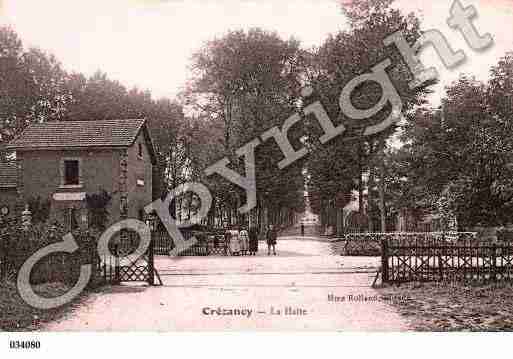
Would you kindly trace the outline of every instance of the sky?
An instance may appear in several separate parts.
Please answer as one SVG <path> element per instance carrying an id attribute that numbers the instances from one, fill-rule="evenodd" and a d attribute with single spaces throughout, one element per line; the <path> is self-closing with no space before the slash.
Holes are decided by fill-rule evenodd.
<path id="1" fill-rule="evenodd" d="M 188 69 L 192 53 L 206 41 L 222 35 L 231 29 L 248 28 L 257 26 L 276 31 L 285 38 L 293 36 L 302 41 L 303 47 L 308 48 L 321 44 L 328 34 L 345 29 L 348 23 L 335 0 L 193 0 L 79 0 L 0 0 L 0 22 L 13 26 L 27 46 L 35 46 L 55 54 L 67 70 L 80 72 L 90 75 L 99 69 L 129 87 L 137 86 L 142 89 L 149 89 L 155 97 L 174 97 L 183 87 L 189 75 Z M 433 104 L 438 102 L 444 86 L 456 79 L 463 72 L 475 74 L 479 79 L 486 80 L 490 67 L 509 50 L 513 50 L 513 0 L 462 0 L 463 5 L 475 5 L 480 17 L 474 21 L 480 33 L 490 33 L 494 38 L 494 46 L 483 53 L 475 53 L 468 47 L 459 33 L 449 28 L 446 23 L 452 1 L 446 0 L 397 0 L 396 6 L 408 11 L 416 11 L 422 19 L 425 29 L 436 28 L 445 34 L 455 49 L 465 50 L 468 59 L 465 64 L 452 71 L 444 70 L 432 50 L 424 51 L 422 58 L 427 66 L 435 65 L 440 71 L 441 82 L 432 98 Z"/>

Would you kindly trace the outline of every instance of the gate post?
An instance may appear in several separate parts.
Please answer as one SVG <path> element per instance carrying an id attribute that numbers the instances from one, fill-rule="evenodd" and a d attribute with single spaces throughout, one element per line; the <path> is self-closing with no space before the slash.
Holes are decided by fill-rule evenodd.
<path id="1" fill-rule="evenodd" d="M 388 242 L 386 236 L 383 236 L 381 241 L 382 251 L 381 265 L 382 275 L 382 282 L 386 284 L 389 280 L 389 276 L 388 257 L 389 253 L 388 252 Z"/>
<path id="2" fill-rule="evenodd" d="M 120 284 L 121 282 L 120 268 L 119 251 L 119 245 L 117 242 L 114 247 L 115 257 L 115 273 L 114 284 Z"/>
<path id="3" fill-rule="evenodd" d="M 91 235 L 88 235 L 88 243 L 86 247 L 86 250 L 92 267 L 93 271 L 90 281 L 90 285 L 96 285 L 100 263 L 97 258 L 98 254 L 96 250 L 97 246 L 95 246 L 96 242 L 95 238 Z"/>
<path id="4" fill-rule="evenodd" d="M 151 232 L 151 237 L 150 244 L 148 250 L 148 274 L 149 276 L 148 281 L 149 285 L 154 286 L 155 284 L 154 279 L 155 275 L 154 264 L 154 231 Z"/>

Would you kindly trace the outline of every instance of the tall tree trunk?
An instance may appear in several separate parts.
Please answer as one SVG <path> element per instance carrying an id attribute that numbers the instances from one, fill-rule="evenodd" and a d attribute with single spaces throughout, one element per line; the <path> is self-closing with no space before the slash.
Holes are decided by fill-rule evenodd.
<path id="1" fill-rule="evenodd" d="M 182 223 L 183 216 L 182 208 L 183 210 L 183 196 L 179 196 L 177 199 L 177 203 L 178 203 L 177 207 L 178 211 L 176 214 L 176 218 L 179 223 Z"/>
<path id="2" fill-rule="evenodd" d="M 215 196 L 213 196 L 212 200 L 212 204 L 211 209 L 209 215 L 208 226 L 211 227 L 216 227 L 215 223 L 216 211 L 217 202 Z"/>
<path id="3" fill-rule="evenodd" d="M 368 229 L 370 233 L 374 232 L 374 228 L 372 215 L 373 211 L 373 203 L 372 190 L 374 186 L 374 175 L 375 169 L 373 163 L 371 163 L 369 167 L 369 176 L 367 188 L 368 192 L 367 198 L 368 204 Z"/>
<path id="4" fill-rule="evenodd" d="M 236 224 L 238 226 L 242 225 L 241 218 L 242 220 L 240 212 L 238 210 L 240 207 L 240 197 L 237 193 L 236 196 L 236 203 L 234 211 L 235 214 Z"/>
<path id="5" fill-rule="evenodd" d="M 379 194 L 379 202 L 381 222 L 381 232 L 387 232 L 386 223 L 386 219 L 385 196 L 385 152 L 384 154 L 385 148 L 385 142 L 383 138 L 380 148 L 380 154 L 379 165 L 380 171 Z"/>
<path id="6" fill-rule="evenodd" d="M 251 228 L 256 226 L 257 219 L 256 221 L 257 216 L 258 204 L 258 199 L 257 201 L 257 205 L 254 209 L 253 207 L 248 214 L 248 227 Z"/>
<path id="7" fill-rule="evenodd" d="M 359 232 L 363 232 L 363 219 L 364 214 L 363 212 L 364 210 L 363 201 L 363 153 L 362 144 L 360 140 L 358 150 L 358 164 L 359 168 L 358 189 L 359 196 L 358 203 L 358 230 Z"/>
<path id="8" fill-rule="evenodd" d="M 193 194 L 192 190 L 189 194 L 188 203 L 188 208 L 187 219 L 190 223 L 191 219 L 192 209 L 193 198 Z"/>
<path id="9" fill-rule="evenodd" d="M 260 233 L 261 229 L 261 216 L 260 201 L 261 200 L 257 199 L 257 206 L 255 209 L 255 214 L 254 221 L 255 219 L 254 225 L 256 228 L 258 233 Z"/>
<path id="10" fill-rule="evenodd" d="M 322 228 L 323 232 L 325 230 L 326 226 L 325 210 L 324 201 L 323 199 L 320 199 L 320 221 Z"/>

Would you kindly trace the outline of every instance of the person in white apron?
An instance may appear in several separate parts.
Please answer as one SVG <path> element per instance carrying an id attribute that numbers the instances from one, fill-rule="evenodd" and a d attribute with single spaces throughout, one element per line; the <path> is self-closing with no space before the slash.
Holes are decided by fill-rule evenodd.
<path id="1" fill-rule="evenodd" d="M 235 230 L 231 230 L 227 231 L 229 247 L 230 254 L 233 256 L 234 255 L 240 255 L 241 251 L 240 241 L 239 236 L 239 232 Z"/>
<path id="2" fill-rule="evenodd" d="M 249 234 L 245 227 L 242 227 L 241 231 L 239 232 L 239 236 L 241 245 L 241 249 L 242 255 L 247 255 L 249 248 Z"/>

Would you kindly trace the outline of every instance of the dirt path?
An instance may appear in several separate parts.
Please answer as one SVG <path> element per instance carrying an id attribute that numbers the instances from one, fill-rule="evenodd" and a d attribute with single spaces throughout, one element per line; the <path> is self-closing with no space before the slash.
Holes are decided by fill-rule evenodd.
<path id="1" fill-rule="evenodd" d="M 328 256 L 329 248 L 327 243 L 307 240 L 284 240 L 279 242 L 278 256 L 274 257 L 261 252 L 258 257 L 220 257 L 171 259 L 166 257 L 157 257 L 156 264 L 164 283 L 164 287 L 154 287 L 127 285 L 109 288 L 90 297 L 83 306 L 63 320 L 49 325 L 44 329 L 52 331 L 166 331 L 181 330 L 206 331 L 229 330 L 331 330 L 364 331 L 394 331 L 407 330 L 409 326 L 393 307 L 379 297 L 379 293 L 370 287 L 375 275 L 371 271 L 379 262 L 378 258 L 363 258 Z"/>

